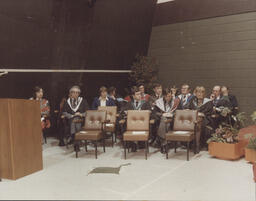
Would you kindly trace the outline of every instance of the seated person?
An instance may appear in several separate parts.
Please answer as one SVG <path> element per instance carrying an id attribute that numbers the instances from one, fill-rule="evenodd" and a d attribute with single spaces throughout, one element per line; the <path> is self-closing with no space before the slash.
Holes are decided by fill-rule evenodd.
<path id="1" fill-rule="evenodd" d="M 122 109 L 120 115 L 122 119 L 126 119 L 128 109 L 129 110 L 151 110 L 150 104 L 144 100 L 141 100 L 141 92 L 138 87 L 133 87 L 132 93 L 133 97 L 133 101 L 128 102 Z M 132 148 L 132 151 L 136 151 L 136 144 L 131 144 Z M 123 133 L 126 129 L 126 127 L 123 121 L 122 132 Z M 144 144 L 143 144 L 140 145 L 139 143 L 140 147 L 144 146 Z"/>
<path id="2" fill-rule="evenodd" d="M 205 88 L 202 86 L 197 86 L 194 91 L 194 95 L 184 107 L 184 109 L 197 110 L 198 110 L 199 114 L 199 117 L 202 118 L 201 127 L 201 132 L 197 132 L 196 141 L 197 146 L 196 148 L 197 150 L 195 151 L 199 152 L 200 150 L 200 143 L 201 134 L 204 133 L 208 136 L 206 137 L 207 136 L 203 136 L 204 138 L 205 139 L 201 139 L 203 142 L 201 144 L 206 145 L 207 138 L 210 137 L 210 134 L 208 130 L 206 130 L 206 126 L 210 123 L 209 118 L 211 118 L 211 116 L 213 108 L 213 103 L 211 99 L 207 98 L 206 97 Z"/>
<path id="3" fill-rule="evenodd" d="M 121 110 L 120 115 L 121 113 L 122 118 L 125 118 L 127 111 L 128 110 L 151 110 L 150 104 L 146 101 L 145 100 L 141 100 L 141 92 L 138 87 L 133 87 L 132 90 L 132 97 L 133 95 L 132 101 L 131 101 L 127 103 L 126 104 Z"/>
<path id="4" fill-rule="evenodd" d="M 189 103 L 190 99 L 194 96 L 190 93 L 190 86 L 187 84 L 183 84 L 181 87 L 181 94 L 177 97 L 180 99 L 180 103 L 178 109 L 185 109 L 184 106 Z"/>
<path id="5" fill-rule="evenodd" d="M 156 118 L 157 132 L 158 142 L 161 147 L 161 153 L 164 153 L 165 150 L 164 147 L 166 144 L 165 135 L 168 131 L 170 129 L 171 125 L 170 123 L 167 123 L 167 120 L 172 118 L 174 113 L 177 108 L 179 104 L 180 100 L 179 98 L 174 98 L 170 89 L 168 88 L 164 90 L 163 91 L 163 97 L 156 100 L 156 102 L 153 113 L 155 118 Z"/>
<path id="6" fill-rule="evenodd" d="M 99 106 L 115 106 L 115 103 L 113 99 L 109 97 L 108 96 L 107 92 L 107 88 L 103 86 L 104 87 L 101 87 L 99 91 L 100 97 L 98 97 L 94 98 L 92 105 L 92 109 L 95 110 L 97 110 Z"/>
<path id="7" fill-rule="evenodd" d="M 226 94 L 222 95 L 221 92 L 221 87 L 217 85 L 218 86 L 214 86 L 212 93 L 211 98 L 213 102 L 213 106 L 212 123 L 212 127 L 214 131 L 222 122 L 228 121 L 227 120 L 227 116 L 223 116 L 222 113 L 222 111 L 226 108 L 231 109 L 231 107 L 232 107 L 228 97 Z"/>
<path id="8" fill-rule="evenodd" d="M 170 87 L 170 89 L 172 93 L 173 98 L 176 98 L 178 95 L 178 88 L 174 85 Z"/>
<path id="9" fill-rule="evenodd" d="M 114 87 L 110 87 L 108 90 L 108 97 L 112 99 L 113 101 L 114 99 L 115 104 L 117 107 L 117 111 L 119 112 L 124 105 L 124 103 L 125 105 L 127 101 L 125 101 L 122 97 L 117 94 L 116 93 L 116 88 Z"/>
<path id="10" fill-rule="evenodd" d="M 150 96 L 150 95 L 145 93 L 145 88 L 143 84 L 139 84 L 138 87 L 141 93 L 141 100 L 143 100 L 148 101 Z"/>
<path id="11" fill-rule="evenodd" d="M 61 100 L 60 104 L 59 105 L 59 112 L 57 120 L 58 137 L 59 139 L 59 146 L 65 146 L 64 140 L 65 136 L 69 135 L 70 132 L 68 131 L 70 130 L 67 125 L 67 120 L 63 114 L 63 108 L 65 104 L 67 101 L 68 97 L 63 97 Z"/>
<path id="12" fill-rule="evenodd" d="M 69 93 L 70 95 L 66 102 L 64 103 L 63 110 L 63 116 L 68 119 L 68 123 L 70 127 L 71 140 L 70 138 L 69 144 L 73 143 L 75 135 L 75 133 L 76 133 L 80 131 L 82 127 L 83 119 L 85 116 L 86 112 L 89 108 L 87 101 L 83 98 L 79 96 L 81 92 L 80 87 L 78 86 L 74 86 L 70 89 Z"/>
<path id="13" fill-rule="evenodd" d="M 38 86 L 37 85 L 34 89 L 34 94 L 32 98 L 29 99 L 32 100 L 36 100 L 40 101 L 41 117 L 41 125 L 43 133 L 45 130 L 46 129 L 50 128 L 51 124 L 49 119 L 50 115 L 50 108 L 49 101 L 47 99 L 43 98 L 44 94 L 44 92 L 42 88 Z"/>
<path id="14" fill-rule="evenodd" d="M 221 92 L 223 96 L 228 96 L 229 100 L 231 104 L 232 110 L 232 114 L 236 115 L 238 112 L 238 104 L 237 99 L 235 95 L 230 94 L 230 89 L 228 87 L 224 86 L 221 87 Z"/>
<path id="15" fill-rule="evenodd" d="M 158 83 L 154 84 L 153 90 L 154 92 L 149 98 L 149 102 L 152 108 L 154 108 L 155 104 L 156 104 L 156 100 L 157 100 L 162 97 L 162 90 L 163 92 L 162 87 L 162 85 Z"/>

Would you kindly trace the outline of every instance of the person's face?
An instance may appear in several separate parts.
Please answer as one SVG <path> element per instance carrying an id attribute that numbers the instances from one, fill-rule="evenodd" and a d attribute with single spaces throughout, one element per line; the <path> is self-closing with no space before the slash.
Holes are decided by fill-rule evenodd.
<path id="1" fill-rule="evenodd" d="M 171 88 L 172 95 L 173 93 L 175 95 L 177 91 L 177 89 L 175 88 Z"/>
<path id="2" fill-rule="evenodd" d="M 141 92 L 139 91 L 140 92 L 135 92 L 135 94 L 133 96 L 134 100 L 139 101 L 141 100 Z"/>
<path id="3" fill-rule="evenodd" d="M 142 84 L 139 88 L 140 91 L 143 95 L 145 93 L 145 89 L 143 85 Z"/>
<path id="4" fill-rule="evenodd" d="M 43 97 L 43 89 L 41 89 L 37 92 L 36 91 L 36 96 L 39 100 L 40 99 Z"/>
<path id="5" fill-rule="evenodd" d="M 195 95 L 197 95 L 195 96 L 199 99 L 204 99 L 204 92 L 202 90 L 198 90 Z"/>
<path id="6" fill-rule="evenodd" d="M 70 94 L 71 98 L 77 99 L 80 93 L 79 91 L 74 90 L 73 92 L 72 90 Z"/>
<path id="7" fill-rule="evenodd" d="M 115 89 L 112 93 L 113 96 L 116 96 L 116 92 Z"/>
<path id="8" fill-rule="evenodd" d="M 189 86 L 188 85 L 184 85 L 183 87 L 182 85 L 181 92 L 184 96 L 185 95 L 189 93 Z"/>
<path id="9" fill-rule="evenodd" d="M 155 87 L 154 92 L 156 93 L 154 94 L 161 95 L 162 95 L 162 87 L 161 86 L 159 87 Z"/>
<path id="10" fill-rule="evenodd" d="M 166 102 L 170 102 L 172 98 L 172 93 L 169 93 L 164 97 Z"/>
<path id="11" fill-rule="evenodd" d="M 213 88 L 212 94 L 213 93 L 215 97 L 216 98 L 220 96 L 220 87 L 216 86 Z"/>
<path id="12" fill-rule="evenodd" d="M 101 97 L 104 98 L 108 97 L 107 96 L 107 92 L 106 91 L 102 91 L 101 93 Z"/>
<path id="13" fill-rule="evenodd" d="M 226 87 L 222 87 L 221 90 L 222 95 L 227 96 L 228 94 L 228 89 Z"/>

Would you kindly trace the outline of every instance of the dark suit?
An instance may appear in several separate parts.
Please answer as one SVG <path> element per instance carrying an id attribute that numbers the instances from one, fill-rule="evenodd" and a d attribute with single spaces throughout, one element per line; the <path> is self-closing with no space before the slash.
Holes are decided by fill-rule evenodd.
<path id="1" fill-rule="evenodd" d="M 100 105 L 101 107 L 101 102 L 100 98 L 96 97 L 95 97 L 92 104 L 92 108 L 93 110 L 97 110 Z M 116 106 L 114 100 L 113 99 L 108 97 L 106 100 L 106 106 Z"/>
<path id="2" fill-rule="evenodd" d="M 232 107 L 232 111 L 235 116 L 238 112 L 238 102 L 236 96 L 232 95 L 230 95 L 228 96 Z"/>

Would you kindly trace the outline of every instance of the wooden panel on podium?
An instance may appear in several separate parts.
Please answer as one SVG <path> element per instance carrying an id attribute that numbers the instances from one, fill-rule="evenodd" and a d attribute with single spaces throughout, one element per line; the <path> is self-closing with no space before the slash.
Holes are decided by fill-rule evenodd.
<path id="1" fill-rule="evenodd" d="M 0 167 L 0 178 L 9 179 L 17 179 L 24 176 L 31 174 L 37 171 L 42 170 L 43 166 L 42 157 L 42 135 L 40 117 L 40 105 L 38 101 L 33 100 L 11 99 L 0 99 Z"/>

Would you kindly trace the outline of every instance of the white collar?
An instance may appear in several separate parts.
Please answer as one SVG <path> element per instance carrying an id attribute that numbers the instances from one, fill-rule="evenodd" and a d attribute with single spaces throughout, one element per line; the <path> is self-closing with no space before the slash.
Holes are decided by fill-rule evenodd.
<path id="1" fill-rule="evenodd" d="M 77 111 L 80 106 L 81 103 L 83 99 L 82 97 L 78 97 L 77 101 L 78 103 L 76 107 L 77 108 L 72 108 L 70 100 L 72 99 L 70 98 L 69 97 L 67 101 L 71 109 L 75 112 Z"/>

